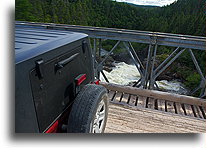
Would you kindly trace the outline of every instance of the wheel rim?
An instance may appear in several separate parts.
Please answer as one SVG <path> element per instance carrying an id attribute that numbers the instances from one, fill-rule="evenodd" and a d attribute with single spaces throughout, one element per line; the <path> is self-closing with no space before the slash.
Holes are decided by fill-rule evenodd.
<path id="1" fill-rule="evenodd" d="M 93 133 L 102 133 L 103 131 L 104 126 L 105 122 L 105 118 L 106 106 L 104 101 L 102 99 L 101 101 L 98 105 L 97 109 L 93 122 L 91 122 L 90 128 L 90 132 Z"/>

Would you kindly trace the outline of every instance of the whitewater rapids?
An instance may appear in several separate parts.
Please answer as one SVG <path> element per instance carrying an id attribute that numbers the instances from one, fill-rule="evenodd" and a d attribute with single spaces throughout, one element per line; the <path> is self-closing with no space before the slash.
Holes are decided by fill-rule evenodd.
<path id="1" fill-rule="evenodd" d="M 123 62 L 119 62 L 121 63 L 115 63 L 115 66 L 111 72 L 108 72 L 104 70 L 103 71 L 108 79 L 110 83 L 118 84 L 123 85 L 128 85 L 129 83 L 138 81 L 140 78 L 140 74 L 137 69 L 135 65 L 129 65 Z M 165 90 L 169 92 L 180 94 L 186 94 L 187 92 L 187 91 L 184 87 L 182 83 L 174 80 L 175 81 L 160 80 L 162 81 L 156 81 L 157 85 L 158 83 L 159 88 Z M 104 82 L 105 82 L 104 76 L 100 75 L 100 80 Z"/>

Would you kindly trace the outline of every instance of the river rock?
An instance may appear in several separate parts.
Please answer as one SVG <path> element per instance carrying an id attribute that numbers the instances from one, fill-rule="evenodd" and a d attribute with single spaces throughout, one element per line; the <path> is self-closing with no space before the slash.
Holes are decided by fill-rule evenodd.
<path id="1" fill-rule="evenodd" d="M 114 61 L 115 63 L 115 61 L 110 55 L 105 62 L 103 64 L 103 70 L 108 71 L 106 72 L 111 72 L 113 68 L 114 67 L 115 67 Z M 96 55 L 96 59 L 99 64 L 105 57 L 106 56 L 102 56 L 101 58 L 97 56 Z"/>
<path id="2" fill-rule="evenodd" d="M 131 57 L 128 53 L 129 52 L 123 52 L 121 53 L 113 54 L 112 57 L 115 61 L 124 62 L 127 64 L 133 64 L 133 61 Z"/>

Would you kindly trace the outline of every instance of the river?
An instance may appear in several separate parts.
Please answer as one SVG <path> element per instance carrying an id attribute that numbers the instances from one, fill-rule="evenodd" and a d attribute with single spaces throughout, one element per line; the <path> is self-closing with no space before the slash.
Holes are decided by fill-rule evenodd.
<path id="1" fill-rule="evenodd" d="M 110 82 L 116 84 L 127 85 L 132 82 L 138 81 L 140 79 L 140 75 L 135 65 L 129 65 L 123 62 L 119 62 L 121 63 L 115 63 L 115 67 L 113 68 L 111 72 L 103 71 Z M 186 88 L 185 89 L 183 85 L 180 81 L 179 83 L 177 80 L 172 81 L 162 80 L 160 81 L 156 81 L 160 89 L 165 90 L 165 91 L 174 93 L 179 94 L 187 94 L 187 92 L 188 92 Z M 100 76 L 100 80 L 104 82 L 105 82 L 105 80 L 101 74 Z"/>

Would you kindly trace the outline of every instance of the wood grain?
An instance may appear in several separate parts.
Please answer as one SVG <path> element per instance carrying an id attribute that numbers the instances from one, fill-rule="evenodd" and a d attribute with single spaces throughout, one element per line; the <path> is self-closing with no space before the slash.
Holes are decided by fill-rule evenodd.
<path id="1" fill-rule="evenodd" d="M 206 130 L 206 120 L 200 120 L 193 118 L 189 118 L 185 116 L 180 116 L 176 114 L 166 114 L 163 112 L 161 112 L 143 109 L 137 108 L 139 109 L 128 108 L 113 104 L 110 104 L 109 108 L 109 112 L 108 119 L 105 131 L 105 133 L 204 133 Z"/>
<path id="2" fill-rule="evenodd" d="M 158 108 L 158 110 L 163 111 L 165 111 L 165 100 L 157 100 Z"/>
<path id="3" fill-rule="evenodd" d="M 117 92 L 113 100 L 115 102 L 120 102 L 120 100 L 122 96 L 123 93 L 121 92 Z"/>
<path id="4" fill-rule="evenodd" d="M 194 115 L 191 105 L 185 104 L 184 103 L 186 113 L 189 117 L 190 116 L 194 117 Z"/>
<path id="5" fill-rule="evenodd" d="M 185 115 L 184 111 L 181 104 L 180 103 L 176 103 L 177 114 L 184 115 Z"/>
<path id="6" fill-rule="evenodd" d="M 146 107 L 146 103 L 147 99 L 146 97 L 139 96 L 138 98 L 137 107 L 141 107 L 145 108 Z"/>
<path id="7" fill-rule="evenodd" d="M 129 101 L 129 105 L 134 106 L 135 106 L 136 102 L 136 100 L 137 96 L 133 95 L 128 96 L 130 97 Z"/>
<path id="8" fill-rule="evenodd" d="M 199 107 L 200 106 L 193 106 L 195 117 L 202 118 L 203 120 L 204 117 Z"/>
<path id="9" fill-rule="evenodd" d="M 168 101 L 166 101 L 167 112 L 174 113 L 175 113 L 174 102 Z"/>
<path id="10" fill-rule="evenodd" d="M 123 103 L 127 103 L 129 98 L 129 94 L 125 94 L 124 92 L 121 102 Z"/>
<path id="11" fill-rule="evenodd" d="M 155 109 L 155 99 L 151 98 L 146 98 L 148 99 L 147 106 L 148 108 Z"/>

